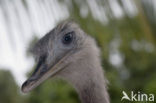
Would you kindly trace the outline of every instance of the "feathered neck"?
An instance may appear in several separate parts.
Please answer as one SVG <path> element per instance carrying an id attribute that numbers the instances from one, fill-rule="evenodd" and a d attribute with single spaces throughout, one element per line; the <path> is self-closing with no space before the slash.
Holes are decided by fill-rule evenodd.
<path id="1" fill-rule="evenodd" d="M 80 97 L 82 103 L 109 103 L 109 97 L 107 92 L 106 85 L 104 78 L 102 75 L 103 75 L 102 71 L 100 75 L 98 72 L 97 76 L 95 73 L 94 77 L 90 77 L 90 78 L 86 83 L 86 84 L 81 87 L 82 86 L 78 87 L 77 86 L 77 91 Z"/>

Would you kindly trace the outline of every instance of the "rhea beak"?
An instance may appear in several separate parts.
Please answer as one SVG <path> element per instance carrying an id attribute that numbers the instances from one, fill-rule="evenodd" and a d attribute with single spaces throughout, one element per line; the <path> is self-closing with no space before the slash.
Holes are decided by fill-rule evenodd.
<path id="1" fill-rule="evenodd" d="M 50 77 L 54 76 L 58 72 L 67 66 L 71 63 L 71 55 L 73 54 L 72 51 L 70 52 L 61 59 L 55 64 L 53 64 L 53 66 L 42 64 L 41 66 L 40 64 L 36 67 L 35 71 L 30 78 L 23 83 L 22 88 L 22 92 L 26 93 L 30 91 L 39 85 Z"/>

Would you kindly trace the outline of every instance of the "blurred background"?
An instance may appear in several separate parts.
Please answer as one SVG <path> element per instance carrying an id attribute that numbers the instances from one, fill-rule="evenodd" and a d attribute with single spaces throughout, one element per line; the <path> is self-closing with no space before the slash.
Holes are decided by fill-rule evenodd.
<path id="1" fill-rule="evenodd" d="M 132 91 L 144 93 L 151 93 L 156 95 L 156 0 L 0 0 L 0 103 L 80 103 L 78 96 L 72 86 L 61 80 L 49 80 L 28 94 L 22 94 L 20 90 L 21 85 L 34 67 L 34 60 L 31 55 L 27 51 L 35 41 L 43 36 L 60 22 L 67 19 L 73 19 L 79 24 L 82 29 L 97 40 L 98 45 L 101 49 L 102 53 L 101 60 L 102 58 L 102 65 L 105 71 L 105 73 L 109 81 L 108 89 L 112 103 L 121 103 L 122 92 L 123 90 L 129 93 Z"/>

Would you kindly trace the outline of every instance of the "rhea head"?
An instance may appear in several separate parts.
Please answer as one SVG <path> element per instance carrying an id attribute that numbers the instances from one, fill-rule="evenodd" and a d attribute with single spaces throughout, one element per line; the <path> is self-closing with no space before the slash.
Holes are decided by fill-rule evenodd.
<path id="1" fill-rule="evenodd" d="M 74 86 L 80 94 L 92 92 L 101 93 L 99 94 L 105 96 L 109 97 L 107 95 L 106 87 L 105 89 L 106 84 L 104 78 L 103 73 L 100 62 L 99 56 L 99 50 L 93 38 L 87 35 L 86 34 L 76 23 L 69 21 L 65 21 L 56 27 L 39 40 L 33 48 L 32 51 L 36 59 L 37 65 L 35 70 L 30 77 L 22 86 L 22 91 L 24 92 L 28 92 L 30 91 L 39 85 L 44 81 L 50 77 L 60 77 L 68 81 L 74 85 Z M 102 94 L 101 90 L 93 90 L 97 88 L 105 90 Z M 82 99 L 86 97 L 84 96 L 83 95 Z M 101 99 L 100 95 L 99 97 L 97 98 Z M 105 101 L 109 101 L 107 100 L 105 99 Z"/>

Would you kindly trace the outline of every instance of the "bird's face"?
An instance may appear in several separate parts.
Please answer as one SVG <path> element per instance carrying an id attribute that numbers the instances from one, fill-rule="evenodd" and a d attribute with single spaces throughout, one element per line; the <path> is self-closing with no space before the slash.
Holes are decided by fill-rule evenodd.
<path id="1" fill-rule="evenodd" d="M 86 36 L 85 34 L 75 23 L 71 22 L 65 22 L 59 25 L 41 39 L 38 42 L 32 50 L 34 53 L 36 57 L 37 65 L 35 70 L 28 80 L 26 80 L 22 86 L 22 91 L 24 92 L 28 92 L 35 88 L 36 87 L 44 81 L 50 77 L 57 75 L 60 71 L 66 68 L 71 64 L 72 64 L 74 56 L 78 56 L 75 54 L 78 54 L 81 50 L 84 41 Z"/>

